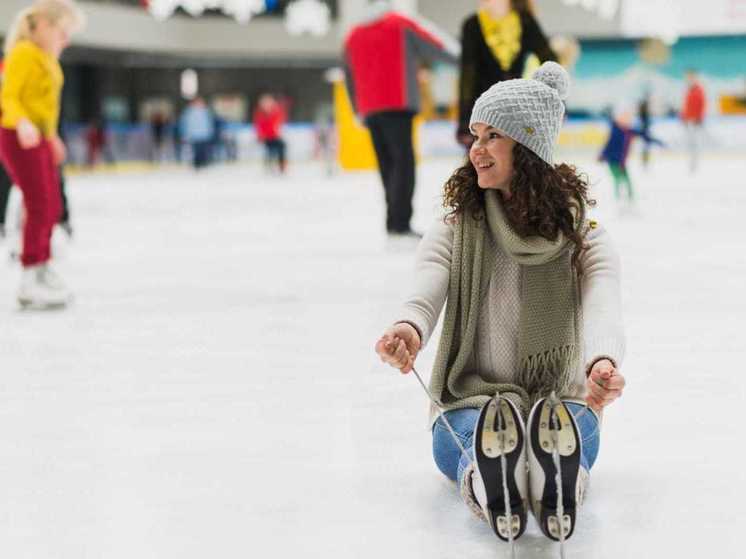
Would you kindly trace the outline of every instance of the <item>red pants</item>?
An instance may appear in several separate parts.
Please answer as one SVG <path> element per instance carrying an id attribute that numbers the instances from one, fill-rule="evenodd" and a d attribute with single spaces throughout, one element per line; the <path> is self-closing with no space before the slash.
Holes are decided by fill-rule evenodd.
<path id="1" fill-rule="evenodd" d="M 21 260 L 24 268 L 49 261 L 51 255 L 50 250 L 52 231 L 60 216 L 62 210 L 59 175 L 50 144 L 47 140 L 43 140 L 39 146 L 29 149 L 21 149 L 15 130 L 0 127 L 0 156 L 9 175 L 22 192 L 26 214 L 23 236 L 23 248 Z"/>

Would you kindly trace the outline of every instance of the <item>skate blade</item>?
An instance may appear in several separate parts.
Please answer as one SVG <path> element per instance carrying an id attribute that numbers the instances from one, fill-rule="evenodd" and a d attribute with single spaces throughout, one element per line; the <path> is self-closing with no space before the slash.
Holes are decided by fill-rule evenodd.
<path id="1" fill-rule="evenodd" d="M 553 438 L 553 432 L 555 428 L 553 415 L 556 415 L 560 429 L 557 435 L 558 453 L 564 457 L 571 456 L 576 450 L 578 442 L 572 424 L 570 413 L 564 404 L 560 403 L 554 406 L 548 399 L 543 403 L 540 415 L 539 436 L 539 442 L 543 451 L 551 454 L 555 449 L 555 444 Z"/>
<path id="2" fill-rule="evenodd" d="M 500 457 L 503 452 L 507 454 L 513 452 L 517 447 L 519 438 L 518 433 L 518 429 L 515 423 L 509 404 L 501 398 L 498 403 L 494 398 L 488 405 L 481 437 L 482 451 L 484 455 L 490 458 L 495 458 Z M 498 412 L 502 416 L 501 423 L 503 427 L 502 432 L 497 428 L 498 422 Z"/>

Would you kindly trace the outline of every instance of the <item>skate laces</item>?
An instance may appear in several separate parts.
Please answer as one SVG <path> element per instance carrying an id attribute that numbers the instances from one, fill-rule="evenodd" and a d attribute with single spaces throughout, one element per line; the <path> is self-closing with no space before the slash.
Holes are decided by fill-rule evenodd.
<path id="1" fill-rule="evenodd" d="M 505 513 L 506 521 L 505 525 L 507 530 L 512 559 L 516 558 L 515 540 L 513 534 L 513 515 L 508 486 L 507 473 L 507 459 L 505 453 L 505 440 L 504 427 L 503 423 L 504 419 L 500 410 L 496 412 L 498 432 L 502 434 L 502 438 L 498 438 L 498 443 L 500 448 L 501 478 L 504 501 Z M 466 450 L 447 419 L 445 415 L 444 404 L 434 397 L 414 367 L 412 371 L 430 400 L 438 411 L 439 415 L 462 454 L 467 460 L 470 465 L 475 461 L 473 459 Z M 498 407 L 501 397 L 499 391 L 495 397 Z"/>
<path id="2" fill-rule="evenodd" d="M 461 453 L 467 460 L 470 465 L 474 461 L 466 450 L 445 415 L 445 410 L 443 404 L 433 396 L 414 367 L 413 366 L 412 371 L 417 379 L 433 405 L 435 406 L 439 414 L 439 418 L 442 420 Z"/>

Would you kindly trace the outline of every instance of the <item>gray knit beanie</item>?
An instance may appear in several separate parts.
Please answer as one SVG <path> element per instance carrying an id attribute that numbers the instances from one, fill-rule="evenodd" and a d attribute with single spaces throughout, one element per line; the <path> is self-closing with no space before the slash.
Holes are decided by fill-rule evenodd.
<path id="1" fill-rule="evenodd" d="M 533 75 L 531 79 L 516 79 L 499 82 L 492 86 L 477 99 L 471 114 L 470 127 L 477 122 L 493 126 L 517 142 L 524 145 L 549 164 L 553 165 L 553 153 L 565 112 L 563 101 L 566 98 L 569 86 L 569 76 L 562 66 L 554 62 L 545 62 Z"/>

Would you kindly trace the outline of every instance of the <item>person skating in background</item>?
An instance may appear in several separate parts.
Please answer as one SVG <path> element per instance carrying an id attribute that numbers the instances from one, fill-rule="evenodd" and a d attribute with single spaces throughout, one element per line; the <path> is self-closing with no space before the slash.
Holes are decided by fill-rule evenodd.
<path id="1" fill-rule="evenodd" d="M 12 185 L 12 181 L 1 162 L 0 164 L 0 240 L 4 239 L 7 235 L 6 224 L 7 211 Z M 0 59 L 0 86 L 2 81 L 3 62 Z M 0 103 L 0 120 L 2 116 Z"/>
<path id="2" fill-rule="evenodd" d="M 67 193 L 67 183 L 65 173 L 64 164 L 58 165 L 58 173 L 60 181 L 60 187 L 61 205 L 62 207 L 58 224 L 68 237 L 72 239 L 73 233 L 73 228 L 71 222 L 69 199 Z M 58 126 L 58 136 L 66 147 L 67 143 L 63 123 L 64 115 L 61 110 L 60 115 L 60 120 Z"/>
<path id="3" fill-rule="evenodd" d="M 479 11 L 466 19 L 462 25 L 461 38 L 461 61 L 459 83 L 457 141 L 468 148 L 471 144 L 472 137 L 468 126 L 473 105 L 478 97 L 496 82 L 523 77 L 527 58 L 533 53 L 541 62 L 556 61 L 557 57 L 532 12 L 531 3 L 526 0 L 479 0 Z"/>
<path id="4" fill-rule="evenodd" d="M 201 170 L 209 164 L 211 156 L 211 149 L 215 125 L 213 116 L 205 101 L 202 97 L 196 97 L 183 112 L 179 123 L 181 138 L 192 147 L 192 163 L 195 170 Z"/>
<path id="5" fill-rule="evenodd" d="M 0 133 L 0 155 L 9 174 L 22 193 L 25 212 L 21 260 L 23 273 L 18 299 L 23 306 L 53 307 L 66 305 L 71 297 L 70 292 L 50 266 L 52 231 L 62 212 L 58 167 L 66 159 L 66 149 L 58 134 L 60 98 L 64 77 L 58 58 L 69 43 L 71 33 L 82 26 L 83 16 L 72 0 L 38 0 L 19 13 L 6 37 L 4 73 L 0 98 L 2 113 Z"/>
<path id="6" fill-rule="evenodd" d="M 314 123 L 315 135 L 314 158 L 323 161 L 327 177 L 333 176 L 335 169 L 335 130 L 334 111 L 333 106 L 328 102 L 317 107 Z"/>
<path id="7" fill-rule="evenodd" d="M 73 238 L 73 229 L 70 217 L 69 202 L 67 194 L 67 183 L 64 172 L 64 166 L 59 166 L 58 171 L 60 182 L 61 210 L 60 216 L 58 222 L 58 224 L 68 237 L 69 238 Z"/>
<path id="8" fill-rule="evenodd" d="M 625 346 L 621 314 L 619 258 L 606 231 L 588 217 L 588 182 L 572 165 L 554 163 L 554 150 L 562 123 L 569 78 L 562 66 L 548 61 L 529 79 L 506 80 L 493 86 L 476 101 L 469 124 L 474 138 L 467 162 L 450 176 L 443 191 L 447 217 L 438 219 L 419 246 L 412 295 L 395 316 L 397 320 L 374 345 L 381 359 L 406 374 L 413 370 L 419 351 L 434 331 L 444 304 L 446 309 L 429 390 L 457 434 L 456 441 L 434 407 L 431 413 L 434 461 L 442 473 L 458 485 L 465 503 L 504 540 L 521 537 L 531 508 L 545 536 L 558 541 L 562 527 L 566 538 L 573 535 L 588 478 L 599 449 L 601 411 L 621 395 L 626 380 L 620 372 Z M 563 491 L 564 514 L 560 515 L 551 440 L 554 431 L 563 444 L 559 458 Z M 501 444 L 506 452 L 506 486 L 502 484 Z"/>
<path id="9" fill-rule="evenodd" d="M 650 135 L 651 125 L 650 102 L 650 95 L 646 93 L 642 98 L 638 106 L 638 117 L 640 129 L 642 133 L 643 146 L 642 151 L 642 159 L 643 165 L 646 169 L 649 167 L 650 159 L 650 154 L 652 143 L 647 139 Z"/>
<path id="10" fill-rule="evenodd" d="M 10 192 L 12 187 L 12 181 L 2 164 L 0 164 L 0 240 L 5 238 L 7 233 L 6 226 L 6 220 L 8 204 L 10 196 Z"/>
<path id="11" fill-rule="evenodd" d="M 165 116 L 159 111 L 153 114 L 150 121 L 152 144 L 151 161 L 155 163 L 160 163 L 163 159 L 164 146 L 167 121 Z"/>
<path id="12" fill-rule="evenodd" d="M 106 129 L 100 118 L 93 118 L 90 122 L 86 130 L 85 136 L 87 152 L 86 162 L 89 167 L 93 167 L 98 163 L 100 156 L 103 156 L 107 162 L 111 163 L 107 145 L 108 141 Z"/>
<path id="13" fill-rule="evenodd" d="M 355 111 L 363 120 L 370 131 L 384 189 L 387 209 L 386 228 L 389 235 L 396 237 L 420 237 L 410 227 L 413 212 L 412 203 L 415 187 L 415 159 L 412 134 L 413 117 L 420 110 L 420 96 L 416 78 L 420 62 L 438 59 L 455 64 L 457 47 L 447 48 L 448 40 L 439 38 L 412 19 L 392 10 L 389 2 L 379 1 L 371 4 L 366 19 L 351 29 L 344 42 L 344 52 L 347 86 Z"/>
<path id="14" fill-rule="evenodd" d="M 701 138 L 703 129 L 703 124 L 706 111 L 706 98 L 704 89 L 699 80 L 695 70 L 691 69 L 686 72 L 686 80 L 688 85 L 681 111 L 681 119 L 684 125 L 687 138 L 687 147 L 689 155 L 689 166 L 692 173 L 697 171 L 699 163 Z"/>
<path id="15" fill-rule="evenodd" d="M 181 127 L 180 122 L 176 121 L 171 127 L 171 133 L 174 150 L 174 158 L 177 163 L 182 163 L 183 141 Z"/>
<path id="16" fill-rule="evenodd" d="M 218 162 L 228 160 L 226 142 L 227 121 L 223 117 L 216 113 L 213 113 L 213 118 L 214 126 L 210 149 L 212 162 Z"/>
<path id="17" fill-rule="evenodd" d="M 627 160 L 632 142 L 635 137 L 641 137 L 646 143 L 664 145 L 661 141 L 651 137 L 645 130 L 632 128 L 633 112 L 628 109 L 621 108 L 616 110 L 616 114 L 612 114 L 609 119 L 610 131 L 608 139 L 599 157 L 599 161 L 606 162 L 613 177 L 616 201 L 622 201 L 622 189 L 626 190 L 627 201 L 631 204 L 635 199 L 634 189 L 627 170 Z"/>
<path id="18" fill-rule="evenodd" d="M 286 143 L 282 136 L 282 128 L 287 119 L 287 112 L 285 106 L 275 96 L 263 93 L 260 97 L 253 116 L 253 123 L 257 139 L 265 145 L 265 164 L 269 170 L 277 169 L 281 174 L 285 173 L 287 165 Z"/>

